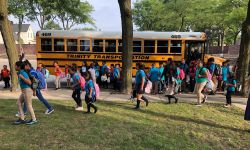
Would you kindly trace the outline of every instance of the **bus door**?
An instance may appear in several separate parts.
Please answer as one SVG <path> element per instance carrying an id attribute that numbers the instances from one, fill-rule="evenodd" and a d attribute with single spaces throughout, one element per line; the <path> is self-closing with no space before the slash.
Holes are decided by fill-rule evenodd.
<path id="1" fill-rule="evenodd" d="M 191 60 L 192 61 L 200 59 L 202 60 L 203 58 L 205 46 L 205 42 L 203 41 L 186 41 L 185 46 L 186 46 L 185 51 L 185 59 L 187 62 L 188 64 Z"/>

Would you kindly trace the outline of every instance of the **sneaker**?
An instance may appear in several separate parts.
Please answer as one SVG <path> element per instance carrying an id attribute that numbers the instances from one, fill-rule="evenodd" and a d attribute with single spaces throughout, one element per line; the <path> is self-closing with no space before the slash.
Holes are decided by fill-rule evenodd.
<path id="1" fill-rule="evenodd" d="M 25 120 L 19 119 L 17 120 L 12 124 L 16 125 L 25 124 L 27 122 Z"/>
<path id="2" fill-rule="evenodd" d="M 94 113 L 97 113 L 97 108 L 95 108 Z"/>
<path id="3" fill-rule="evenodd" d="M 20 113 L 16 113 L 15 116 L 19 118 L 20 118 Z M 26 117 L 26 114 L 28 113 L 24 113 L 24 117 Z"/>
<path id="4" fill-rule="evenodd" d="M 32 119 L 24 124 L 28 125 L 32 125 L 38 123 L 38 121 L 36 120 L 32 120 Z"/>
<path id="5" fill-rule="evenodd" d="M 205 103 L 207 99 L 207 96 L 204 96 L 202 103 Z"/>
<path id="6" fill-rule="evenodd" d="M 225 108 L 228 108 L 232 106 L 229 104 L 224 105 Z"/>
<path id="7" fill-rule="evenodd" d="M 54 111 L 53 107 L 52 109 L 49 110 L 48 108 L 45 113 L 47 115 L 53 113 L 51 112 L 55 112 Z"/>
<path id="8" fill-rule="evenodd" d="M 77 111 L 83 111 L 83 107 L 78 107 L 74 109 Z"/>

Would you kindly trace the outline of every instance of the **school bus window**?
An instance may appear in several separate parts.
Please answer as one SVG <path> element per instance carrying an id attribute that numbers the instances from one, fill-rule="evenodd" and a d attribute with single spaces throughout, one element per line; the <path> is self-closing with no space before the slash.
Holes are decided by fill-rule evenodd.
<path id="1" fill-rule="evenodd" d="M 54 51 L 64 51 L 64 39 L 54 39 Z"/>
<path id="2" fill-rule="evenodd" d="M 105 52 L 116 52 L 116 40 L 105 40 Z"/>
<path id="3" fill-rule="evenodd" d="M 181 53 L 181 49 L 182 43 L 181 45 L 182 41 L 180 40 L 172 40 L 171 43 L 170 53 Z"/>
<path id="4" fill-rule="evenodd" d="M 118 40 L 118 52 L 122 52 L 122 40 Z"/>
<path id="5" fill-rule="evenodd" d="M 133 41 L 133 52 L 140 53 L 141 51 L 141 41 Z"/>
<path id="6" fill-rule="evenodd" d="M 144 43 L 144 53 L 154 53 L 155 49 L 155 40 L 145 40 Z"/>
<path id="7" fill-rule="evenodd" d="M 90 40 L 80 40 L 80 51 L 82 51 L 89 52 L 90 50 Z"/>
<path id="8" fill-rule="evenodd" d="M 158 40 L 157 43 L 157 53 L 168 53 L 168 41 Z"/>
<path id="9" fill-rule="evenodd" d="M 93 52 L 103 52 L 103 40 L 93 40 L 92 44 L 93 42 Z"/>
<path id="10" fill-rule="evenodd" d="M 42 38 L 41 41 L 41 50 L 44 51 L 52 51 L 52 39 L 44 38 Z"/>
<path id="11" fill-rule="evenodd" d="M 67 51 L 77 51 L 77 39 L 68 39 L 67 42 Z"/>

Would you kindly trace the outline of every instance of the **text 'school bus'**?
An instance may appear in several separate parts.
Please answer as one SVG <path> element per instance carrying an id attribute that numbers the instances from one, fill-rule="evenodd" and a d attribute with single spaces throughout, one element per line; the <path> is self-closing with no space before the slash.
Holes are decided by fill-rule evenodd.
<path id="1" fill-rule="evenodd" d="M 122 36 L 121 32 L 110 32 L 88 31 L 78 31 L 76 30 L 72 31 L 50 30 L 42 30 L 37 32 L 36 36 L 37 64 L 42 63 L 49 69 L 52 74 L 54 73 L 53 62 L 57 61 L 62 68 L 67 64 L 75 63 L 80 67 L 85 60 L 89 66 L 93 61 L 97 61 L 100 66 L 102 61 L 106 61 L 107 65 L 116 64 L 121 64 L 122 40 L 121 41 Z M 153 32 L 146 31 L 142 32 L 133 32 L 133 75 L 135 75 L 135 66 L 136 62 L 143 62 L 148 69 L 155 62 L 157 67 L 161 63 L 165 63 L 169 57 L 176 61 L 181 61 L 182 57 L 188 61 L 195 59 L 202 59 L 206 56 L 204 54 L 206 39 L 205 33 L 199 32 Z"/>

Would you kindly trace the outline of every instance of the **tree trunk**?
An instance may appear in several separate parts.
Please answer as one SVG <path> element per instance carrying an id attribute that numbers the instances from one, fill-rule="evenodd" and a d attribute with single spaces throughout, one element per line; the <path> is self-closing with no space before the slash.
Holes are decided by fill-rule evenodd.
<path id="1" fill-rule="evenodd" d="M 11 75 L 12 91 L 15 91 L 18 85 L 17 83 L 18 83 L 17 75 L 15 69 L 15 63 L 18 59 L 18 53 L 16 47 L 16 46 L 13 35 L 13 30 L 10 22 L 8 19 L 7 2 L 7 0 L 1 0 L 0 3 L 0 30 L 2 34 L 3 39 L 6 50 L 7 55 L 8 57 L 10 69 Z"/>
<path id="2" fill-rule="evenodd" d="M 22 49 L 21 36 L 20 38 L 21 34 L 22 24 L 24 16 L 22 14 L 20 17 L 19 15 L 19 19 L 18 30 L 18 35 L 17 33 L 18 38 L 17 41 L 18 39 L 19 49 L 19 50 L 23 50 Z"/>
<path id="3" fill-rule="evenodd" d="M 242 84 L 242 94 L 245 95 L 247 94 L 248 88 L 248 69 L 250 61 L 250 0 L 248 4 L 248 9 L 247 16 L 246 20 L 243 22 L 242 27 L 241 44 L 240 48 L 239 63 L 239 68 L 237 74 L 239 75 L 237 75 Z"/>
<path id="4" fill-rule="evenodd" d="M 133 46 L 132 48 L 133 42 L 133 30 L 132 17 L 131 4 L 131 0 L 118 0 L 118 1 L 120 8 L 121 15 L 122 29 L 122 43 L 123 47 L 122 60 L 122 66 L 123 88 L 123 92 L 127 94 L 128 94 L 131 92 L 132 86 L 132 52 Z"/>

